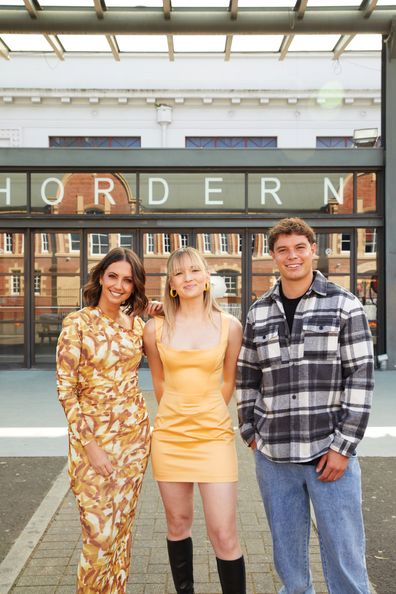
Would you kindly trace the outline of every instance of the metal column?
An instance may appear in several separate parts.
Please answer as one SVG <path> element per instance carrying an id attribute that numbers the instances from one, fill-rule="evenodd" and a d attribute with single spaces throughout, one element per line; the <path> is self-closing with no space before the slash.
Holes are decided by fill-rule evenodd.
<path id="1" fill-rule="evenodd" d="M 392 39 L 386 45 L 386 54 L 384 66 L 385 74 L 385 111 L 383 124 L 385 131 L 385 250 L 385 276 L 386 280 L 385 297 L 386 301 L 385 305 L 386 313 L 385 317 L 386 323 L 386 350 L 389 357 L 388 368 L 392 369 L 396 368 L 396 235 L 395 231 L 396 219 L 396 112 L 395 108 L 396 100 L 396 58 L 394 54 L 395 34 Z"/>

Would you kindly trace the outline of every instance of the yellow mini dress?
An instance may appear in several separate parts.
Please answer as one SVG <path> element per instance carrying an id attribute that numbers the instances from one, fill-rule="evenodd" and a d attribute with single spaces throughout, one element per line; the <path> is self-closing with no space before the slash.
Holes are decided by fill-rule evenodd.
<path id="1" fill-rule="evenodd" d="M 156 340 L 164 371 L 164 390 L 155 420 L 152 438 L 152 464 L 154 478 L 158 481 L 183 482 L 233 482 L 238 480 L 235 436 L 230 415 L 221 391 L 223 365 L 228 339 L 230 316 L 221 313 L 221 338 L 217 346 L 205 349 L 189 350 L 174 349 L 161 342 L 163 318 L 155 318 Z"/>

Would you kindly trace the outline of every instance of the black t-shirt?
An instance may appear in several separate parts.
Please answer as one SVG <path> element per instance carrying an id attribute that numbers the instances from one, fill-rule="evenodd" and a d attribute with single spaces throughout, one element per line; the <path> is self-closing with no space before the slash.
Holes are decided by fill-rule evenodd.
<path id="1" fill-rule="evenodd" d="M 280 295 L 281 299 L 284 309 L 289 329 L 291 335 L 292 329 L 295 312 L 298 305 L 303 296 L 303 295 L 296 298 L 290 299 L 285 296 L 282 289 L 282 285 L 280 283 Z"/>

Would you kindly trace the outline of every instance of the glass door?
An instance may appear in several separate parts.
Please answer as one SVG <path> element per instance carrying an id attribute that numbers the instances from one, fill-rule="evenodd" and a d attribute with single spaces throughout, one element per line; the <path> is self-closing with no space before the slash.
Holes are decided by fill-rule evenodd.
<path id="1" fill-rule="evenodd" d="M 71 312 L 81 308 L 81 232 L 45 232 L 40 231 L 33 234 L 33 244 L 34 262 L 31 281 L 33 296 L 34 352 L 34 361 L 36 365 L 53 364 L 55 360 L 55 354 L 57 339 L 61 329 L 63 318 Z"/>
<path id="2" fill-rule="evenodd" d="M 83 306 L 82 295 L 82 288 L 89 271 L 113 247 L 127 247 L 133 249 L 134 241 L 133 235 L 127 230 L 120 232 L 109 233 L 100 231 L 96 232 L 73 231 L 67 232 L 38 231 L 33 234 L 33 249 L 34 257 L 31 284 L 33 296 L 34 356 L 34 364 L 39 365 L 53 364 L 55 360 L 56 343 L 62 326 L 63 318 L 71 312 L 79 309 Z"/>

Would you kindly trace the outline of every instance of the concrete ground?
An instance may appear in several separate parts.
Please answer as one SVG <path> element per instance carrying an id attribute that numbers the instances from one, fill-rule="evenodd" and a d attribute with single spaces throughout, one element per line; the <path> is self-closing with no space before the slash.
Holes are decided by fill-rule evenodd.
<path id="1" fill-rule="evenodd" d="M 80 533 L 78 516 L 64 470 L 58 473 L 66 460 L 66 426 L 62 410 L 56 399 L 53 371 L 21 371 L 0 372 L 1 398 L 0 441 L 0 519 L 0 594 L 8 592 L 23 594 L 74 593 L 75 574 L 80 545 Z M 396 372 L 378 372 L 373 412 L 368 433 L 360 448 L 363 477 L 363 504 L 367 535 L 367 559 L 370 577 L 377 594 L 395 594 L 394 577 L 396 573 L 396 506 L 393 495 L 396 491 L 396 402 L 392 388 L 396 380 Z M 278 584 L 271 557 L 270 537 L 255 479 L 252 453 L 237 438 L 240 472 L 238 509 L 240 535 L 247 561 L 249 594 L 267 594 L 276 592 Z M 148 469 L 140 499 L 136 523 L 132 570 L 128 594 L 155 593 L 167 594 L 174 591 L 166 560 L 165 523 L 157 488 Z M 206 537 L 202 512 L 197 494 L 194 534 L 197 593 L 204 594 L 220 592 L 214 558 Z M 321 572 L 317 539 L 313 531 L 312 560 L 318 594 L 326 591 Z M 143 390 L 149 390 L 146 394 L 151 420 L 156 407 L 147 370 L 142 370 L 140 381 Z M 230 407 L 236 425 L 235 405 Z"/>

